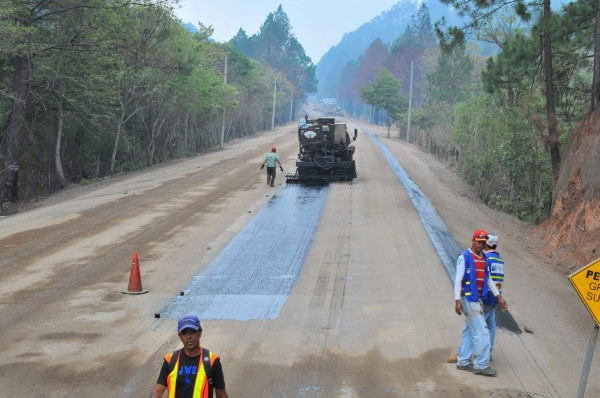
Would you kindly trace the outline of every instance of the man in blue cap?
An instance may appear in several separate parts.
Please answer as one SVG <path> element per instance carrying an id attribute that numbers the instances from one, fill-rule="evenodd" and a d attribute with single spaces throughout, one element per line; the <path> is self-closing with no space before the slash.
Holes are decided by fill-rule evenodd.
<path id="1" fill-rule="evenodd" d="M 221 364 L 219 356 L 200 346 L 200 339 L 202 330 L 199 318 L 193 315 L 187 315 L 180 318 L 178 322 L 178 335 L 184 347 L 165 356 L 156 385 L 151 394 L 151 398 L 161 398 L 166 388 L 169 392 L 167 397 L 178 398 L 213 398 L 213 389 L 217 398 L 228 398 Z"/>

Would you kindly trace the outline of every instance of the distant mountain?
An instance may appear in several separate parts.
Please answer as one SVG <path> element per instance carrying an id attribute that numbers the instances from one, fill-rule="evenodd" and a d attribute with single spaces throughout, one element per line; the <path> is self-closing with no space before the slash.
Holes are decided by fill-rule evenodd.
<path id="1" fill-rule="evenodd" d="M 184 24 L 184 27 L 190 32 L 194 34 L 199 32 L 195 25 L 189 22 L 188 22 Z"/>
<path id="2" fill-rule="evenodd" d="M 417 13 L 420 2 L 409 0 L 401 0 L 389 10 L 382 13 L 354 31 L 345 34 L 337 45 L 329 49 L 317 64 L 316 76 L 318 80 L 318 93 L 320 97 L 336 97 L 341 71 L 349 61 L 358 59 L 376 38 L 380 38 L 384 43 L 389 44 L 402 35 L 411 21 L 411 17 Z M 432 24 L 445 16 L 449 26 L 459 24 L 459 19 L 450 7 L 442 4 L 437 0 L 424 0 L 430 12 Z"/>

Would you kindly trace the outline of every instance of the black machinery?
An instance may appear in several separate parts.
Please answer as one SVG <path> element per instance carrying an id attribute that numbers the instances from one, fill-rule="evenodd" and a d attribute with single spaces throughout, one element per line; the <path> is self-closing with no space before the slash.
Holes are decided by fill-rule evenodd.
<path id="1" fill-rule="evenodd" d="M 353 156 L 355 149 L 353 142 L 357 137 L 357 129 L 355 129 L 353 138 L 348 134 L 346 124 L 336 123 L 334 118 L 307 119 L 305 124 L 299 124 L 298 129 L 299 151 L 298 158 L 296 162 L 296 173 L 287 175 L 285 180 L 289 183 L 326 184 L 330 181 L 350 181 L 357 177 L 357 173 Z"/>

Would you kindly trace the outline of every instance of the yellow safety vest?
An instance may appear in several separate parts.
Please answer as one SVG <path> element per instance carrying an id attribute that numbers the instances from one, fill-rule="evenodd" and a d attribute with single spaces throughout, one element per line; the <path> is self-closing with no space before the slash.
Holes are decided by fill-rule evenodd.
<path id="1" fill-rule="evenodd" d="M 209 361 L 211 368 L 218 356 L 210 351 L 200 348 L 201 355 L 199 357 L 196 377 L 193 392 L 193 398 L 209 398 L 209 393 L 210 389 L 209 383 L 204 366 L 199 366 L 204 364 L 203 357 L 207 351 L 210 361 Z M 177 356 L 175 363 L 167 378 L 168 398 L 176 398 L 176 388 L 177 378 L 179 371 L 179 367 L 181 350 L 177 350 L 168 354 L 164 358 L 167 363 L 171 366 L 171 362 L 175 353 Z"/>

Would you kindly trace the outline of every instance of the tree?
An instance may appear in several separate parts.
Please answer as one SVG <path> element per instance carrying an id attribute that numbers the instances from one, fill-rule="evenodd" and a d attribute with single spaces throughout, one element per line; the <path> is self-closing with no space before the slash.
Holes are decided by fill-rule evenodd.
<path id="1" fill-rule="evenodd" d="M 21 142 L 25 133 L 26 108 L 29 97 L 29 87 L 31 80 L 32 68 L 32 56 L 37 50 L 44 36 L 40 31 L 43 27 L 43 21 L 37 16 L 46 12 L 42 9 L 38 9 L 39 6 L 30 2 L 20 2 L 16 0 L 6 2 L 0 9 L 0 31 L 6 44 L 2 46 L 2 58 L 7 60 L 12 70 L 11 107 L 6 124 L 7 138 L 4 177 L 2 183 L 2 193 L 0 197 L 1 204 L 6 197 L 13 202 L 18 199 L 18 177 Z"/>
<path id="2" fill-rule="evenodd" d="M 548 153 L 544 149 L 543 143 L 539 140 L 537 132 L 523 115 L 520 108 L 498 106 L 496 98 L 485 94 L 471 97 L 457 106 L 455 112 L 455 124 L 454 137 L 461 149 L 461 155 L 457 166 L 463 178 L 475 187 L 478 194 L 488 206 L 507 212 L 516 214 L 519 218 L 538 223 L 547 217 L 550 209 L 550 192 L 552 178 Z"/>
<path id="3" fill-rule="evenodd" d="M 183 72 L 188 72 L 193 69 L 186 65 L 179 68 L 175 66 L 177 62 L 185 63 L 195 61 L 189 59 L 190 55 L 182 56 L 175 61 L 171 60 L 169 54 L 172 49 L 164 48 L 170 43 L 174 45 L 183 41 L 187 37 L 191 39 L 190 34 L 172 20 L 169 8 L 148 6 L 150 7 L 133 7 L 125 10 L 117 17 L 122 18 L 119 22 L 128 25 L 127 31 L 120 31 L 112 38 L 116 59 L 114 63 L 115 71 L 114 77 L 115 87 L 114 100 L 116 108 L 114 136 L 110 158 L 109 173 L 114 175 L 117 155 L 123 127 L 131 118 L 151 105 L 142 99 L 149 86 L 157 82 L 152 80 L 155 71 L 159 73 L 174 69 Z M 200 29 L 196 35 L 203 38 L 206 34 L 204 29 Z M 212 31 L 208 28 L 210 36 Z"/>
<path id="4" fill-rule="evenodd" d="M 364 55 L 360 57 L 356 74 L 355 88 L 357 92 L 373 83 L 381 72 L 389 55 L 389 48 L 378 38 L 372 42 L 370 46 L 366 49 Z"/>
<path id="5" fill-rule="evenodd" d="M 512 38 L 508 39 L 502 44 L 503 50 L 494 58 L 488 58 L 486 69 L 482 73 L 482 79 L 484 86 L 485 92 L 492 94 L 501 92 L 506 93 L 500 102 L 512 106 L 518 106 L 523 99 L 525 93 L 535 87 L 536 77 L 538 70 L 536 66 L 539 56 L 538 43 L 521 33 L 517 32 Z"/>
<path id="6" fill-rule="evenodd" d="M 251 57 L 250 39 L 247 34 L 244 30 L 240 28 L 235 36 L 231 39 L 229 43 L 236 49 L 247 56 Z"/>
<path id="7" fill-rule="evenodd" d="M 346 102 L 345 108 L 350 111 L 352 115 L 356 116 L 358 115 L 356 107 L 357 105 L 356 75 L 358 65 L 356 61 L 349 61 L 344 67 L 340 74 L 340 82 L 338 95 L 342 102 Z"/>
<path id="8" fill-rule="evenodd" d="M 243 137 L 265 129 L 272 116 L 273 82 L 278 81 L 276 118 L 287 121 L 290 114 L 290 94 L 299 99 L 304 95 L 297 84 L 309 89 L 314 71 L 310 66 L 304 70 L 299 65 L 305 54 L 293 34 L 288 41 L 288 59 L 282 59 L 282 67 L 297 80 L 291 81 L 284 72 L 276 71 L 264 62 L 253 60 L 228 45 L 211 41 L 212 27 L 201 24 L 192 34 L 174 15 L 170 6 L 178 0 L 59 0 L 48 2 L 5 0 L 0 8 L 0 114 L 3 126 L 0 136 L 0 159 L 6 166 L 1 168 L 3 181 L 2 197 L 17 201 L 17 193 L 25 192 L 24 198 L 47 194 L 71 182 L 139 168 L 178 157 L 194 154 L 219 144 L 223 125 L 227 128 L 225 139 Z M 226 57 L 229 61 L 226 78 L 224 73 Z"/>
<path id="9" fill-rule="evenodd" d="M 392 73 L 383 68 L 377 77 L 374 83 L 361 89 L 361 97 L 363 101 L 377 108 L 383 109 L 387 112 L 386 124 L 388 128 L 387 135 L 389 138 L 392 119 L 397 119 L 400 112 L 406 109 L 408 103 L 407 98 L 401 95 L 401 86 L 400 82 Z"/>
<path id="10" fill-rule="evenodd" d="M 547 135 L 544 139 L 550 147 L 551 163 L 554 178 L 557 179 L 560 163 L 560 157 L 555 100 L 552 42 L 552 27 L 553 15 L 551 7 L 551 0 L 542 0 L 541 9 L 538 0 L 520 0 L 516 2 L 509 0 L 504 0 L 496 2 L 466 2 L 459 0 L 440 0 L 445 4 L 455 7 L 461 15 L 469 16 L 469 20 L 462 28 L 454 27 L 444 30 L 445 21 L 436 24 L 436 30 L 443 49 L 447 50 L 457 43 L 464 43 L 466 34 L 493 20 L 495 13 L 507 7 L 514 7 L 515 13 L 521 17 L 524 21 L 528 21 L 534 12 L 540 12 L 541 17 L 538 34 L 541 39 L 541 51 L 543 56 L 546 108 Z"/>
<path id="11" fill-rule="evenodd" d="M 5 59 L 11 65 L 12 79 L 11 108 L 7 118 L 7 137 L 4 175 L 0 202 L 7 198 L 12 201 L 17 201 L 18 173 L 22 155 L 22 145 L 27 125 L 27 108 L 31 99 L 31 85 L 36 75 L 35 65 L 38 57 L 45 57 L 46 53 L 60 51 L 58 67 L 54 69 L 55 75 L 52 82 L 53 99 L 58 109 L 64 105 L 61 79 L 68 53 L 72 49 L 81 50 L 82 46 L 93 47 L 95 43 L 82 41 L 73 26 L 68 27 L 69 19 L 80 22 L 76 15 L 82 16 L 82 10 L 88 10 L 119 9 L 124 9 L 132 5 L 129 0 L 110 0 L 106 1 L 90 0 L 25 1 L 15 0 L 6 0 L 0 9 L 0 31 L 8 45 L 0 46 L 0 59 Z M 167 8 L 174 0 L 141 0 L 135 4 L 141 6 L 149 4 Z M 60 164 L 60 138 L 55 141 L 57 174 L 62 185 L 64 178 Z M 60 119 L 64 117 L 63 108 L 58 110 L 57 132 L 63 131 Z M 56 34 L 62 32 L 68 36 Z"/>
<path id="12" fill-rule="evenodd" d="M 109 106 L 115 99 L 113 81 L 104 65 L 113 65 L 116 61 L 114 54 L 107 50 L 111 45 L 110 30 L 96 29 L 98 22 L 106 24 L 124 10 L 108 7 L 106 2 L 88 1 L 85 7 L 76 7 L 68 12 L 58 14 L 53 21 L 52 44 L 45 49 L 43 57 L 39 56 L 36 65 L 36 72 L 32 81 L 32 91 L 36 94 L 31 104 L 35 106 L 37 101 L 46 102 L 42 105 L 49 110 L 56 122 L 56 130 L 54 154 L 54 164 L 58 184 L 61 188 L 66 186 L 68 182 L 63 168 L 63 141 L 67 138 L 72 138 L 75 129 L 68 127 L 77 123 L 83 123 L 95 115 L 94 108 Z M 47 95 L 51 100 L 43 99 Z M 49 106 L 53 102 L 54 107 Z"/>
<path id="13" fill-rule="evenodd" d="M 568 3 L 560 12 L 555 13 L 552 28 L 554 54 L 553 59 L 554 82 L 557 124 L 564 131 L 572 131 L 590 107 L 591 63 L 593 50 L 594 22 L 592 18 L 594 5 L 588 0 Z M 527 27 L 528 31 L 518 27 L 510 28 L 511 15 L 504 15 L 497 22 L 500 27 L 496 31 L 487 27 L 485 37 L 492 37 L 502 50 L 495 58 L 490 58 L 486 69 L 482 75 L 486 91 L 499 96 L 503 104 L 510 106 L 524 106 L 531 102 L 531 95 L 537 95 L 537 91 L 545 92 L 539 88 L 545 85 L 539 41 L 540 21 Z M 534 112 L 542 137 L 546 128 L 544 118 L 536 115 L 546 113 L 543 108 Z"/>
<path id="14" fill-rule="evenodd" d="M 259 32 L 248 39 L 244 31 L 240 30 L 233 40 L 237 49 L 247 54 L 252 58 L 263 62 L 284 74 L 288 81 L 292 82 L 295 87 L 306 92 L 312 92 L 316 91 L 317 82 L 315 76 L 316 68 L 293 33 L 290 21 L 280 4 L 276 11 L 268 15 L 265 21 L 260 27 Z"/>
<path id="15" fill-rule="evenodd" d="M 434 107 L 445 104 L 444 109 L 449 109 L 451 113 L 453 109 L 459 102 L 466 100 L 470 96 L 474 86 L 472 83 L 473 62 L 470 56 L 466 54 L 466 50 L 464 46 L 455 46 L 451 51 L 441 53 L 438 58 L 437 64 L 434 70 L 427 75 L 428 84 L 427 95 L 429 105 Z"/>

